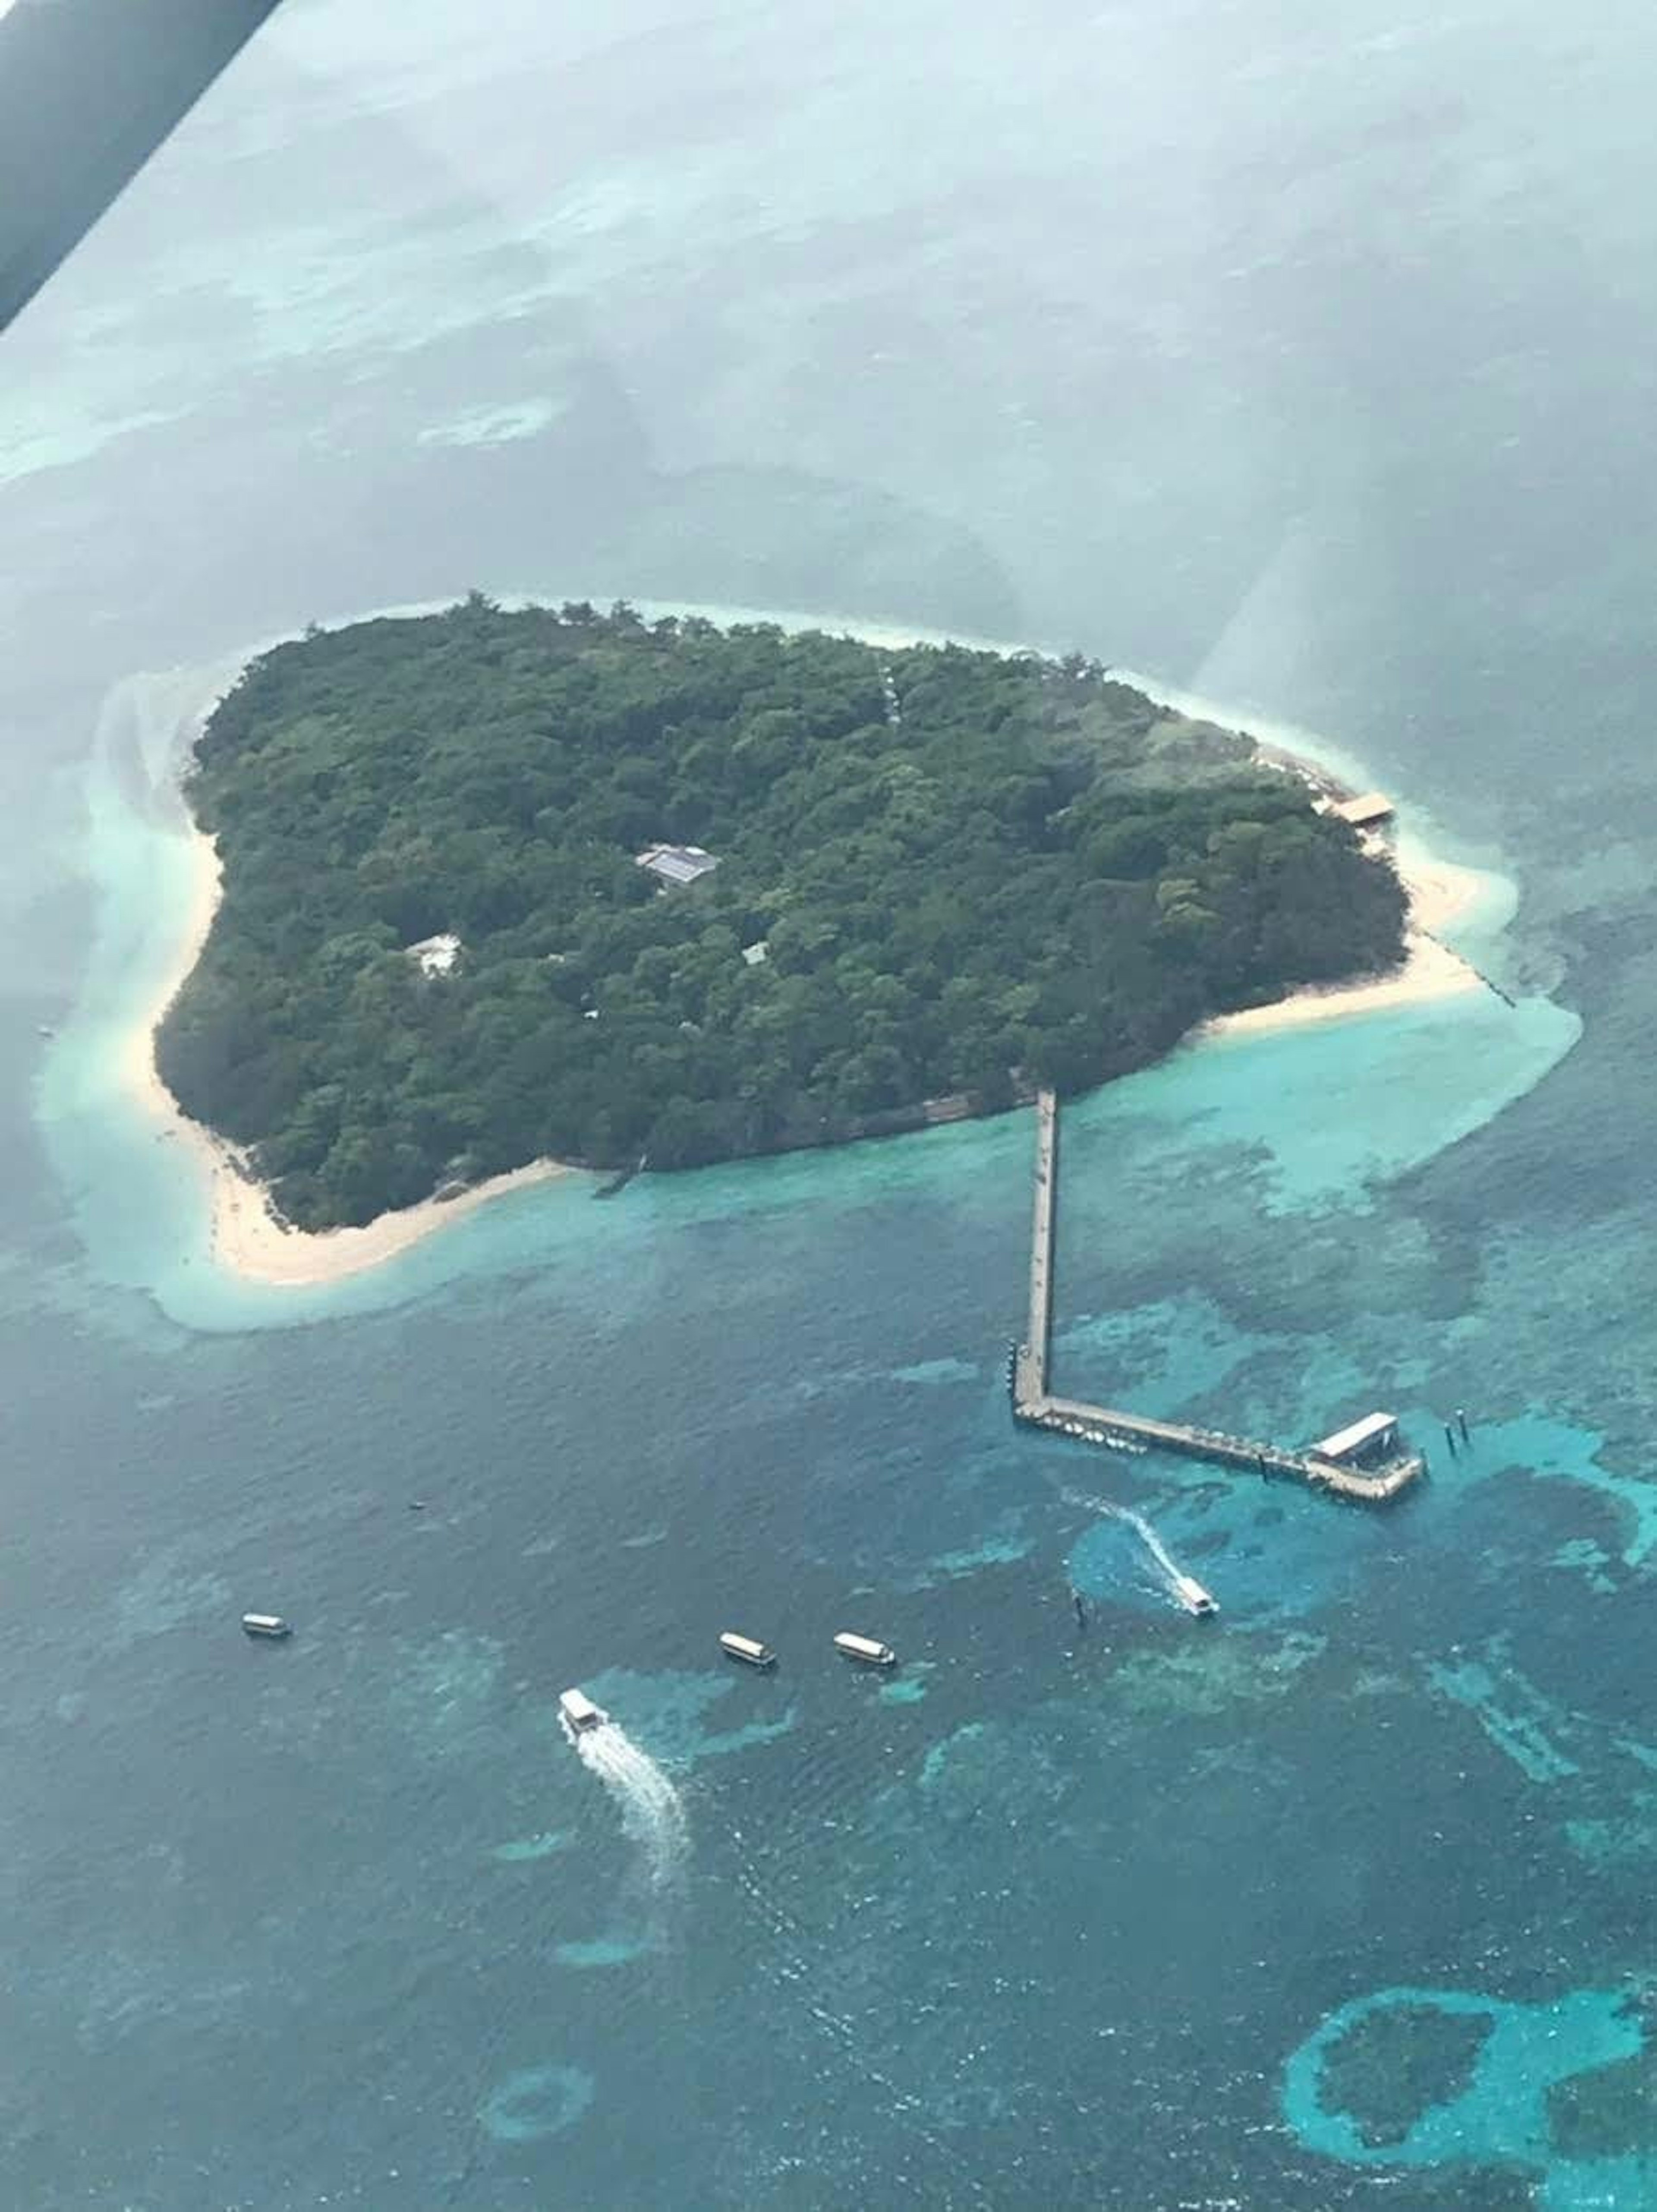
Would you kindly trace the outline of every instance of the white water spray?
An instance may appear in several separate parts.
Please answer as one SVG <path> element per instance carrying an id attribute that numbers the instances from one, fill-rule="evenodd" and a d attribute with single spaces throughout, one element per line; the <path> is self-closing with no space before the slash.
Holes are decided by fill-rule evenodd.
<path id="1" fill-rule="evenodd" d="M 584 1765 L 598 1778 L 620 1808 L 624 1833 L 639 1847 L 651 1888 L 659 1892 L 671 1887 L 685 1868 L 690 1842 L 683 1802 L 677 1790 L 661 1767 L 635 1744 L 614 1721 L 607 1719 L 597 1726 L 565 1731 Z"/>
<path id="2" fill-rule="evenodd" d="M 1135 1531 L 1167 1595 L 1176 1603 L 1181 1602 L 1177 1587 L 1183 1575 L 1154 1527 L 1145 1516 L 1130 1506 L 1066 1490 L 1061 1493 L 1065 1503 L 1125 1522 Z"/>

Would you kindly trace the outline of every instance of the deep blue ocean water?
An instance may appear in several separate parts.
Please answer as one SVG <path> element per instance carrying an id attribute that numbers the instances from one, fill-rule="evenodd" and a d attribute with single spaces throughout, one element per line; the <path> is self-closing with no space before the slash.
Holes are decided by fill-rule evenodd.
<path id="1" fill-rule="evenodd" d="M 294 0 L 0 348 L 0 782 L 7 808 L 0 1474 L 0 2206 L 22 2212 L 659 2207 L 1607 2208 L 1657 2203 L 1653 1389 L 1653 678 L 1657 180 L 1647 110 L 1657 28 L 1632 6 L 1567 23 L 1538 3 L 963 7 L 631 0 L 586 21 L 512 0 L 479 31 L 434 4 Z M 157 765 L 211 671 L 288 627 L 479 586 L 739 605 L 1082 647 L 1340 748 L 1407 801 L 1406 830 L 1498 878 L 1463 941 L 1509 994 L 1184 1054 L 1067 1115 L 1058 1364 L 1068 1388 L 1292 1438 L 1386 1403 L 1434 1453 L 1430 1485 L 1387 1516 L 1013 1434 L 1002 1361 L 1021 1319 L 1031 1132 L 1023 1119 L 634 1187 L 602 1206 L 579 1180 L 505 1200 L 367 1282 L 300 1296 L 238 1288 L 206 1263 L 201 1194 L 118 1094 L 111 1045 L 165 963 L 184 895 Z M 554 1709 L 580 1681 L 612 1712 L 639 1764 L 575 1754 Z M 1174 1609 L 1124 1506 L 1221 1598 L 1206 1627 Z M 896 1644 L 893 1679 L 848 1674 L 826 1648 L 841 1626 Z M 770 1677 L 714 1664 L 724 1625 L 782 1647 Z M 246 1644 L 236 1616 L 266 1604 L 294 1616 L 291 1645 Z M 1451 1462 L 1440 1425 L 1462 1405 L 1475 1442 Z"/>

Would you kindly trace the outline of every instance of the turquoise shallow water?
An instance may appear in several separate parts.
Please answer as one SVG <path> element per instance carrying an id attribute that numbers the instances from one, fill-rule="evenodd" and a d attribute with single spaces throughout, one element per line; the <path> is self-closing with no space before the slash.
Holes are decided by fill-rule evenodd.
<path id="1" fill-rule="evenodd" d="M 1657 489 L 1644 363 L 1657 337 L 1648 18 L 1626 9 L 1574 30 L 1539 5 L 1026 8 L 625 4 L 586 20 L 508 0 L 479 42 L 448 9 L 294 0 L 5 343 L 0 779 L 13 831 L 0 898 L 15 953 L 0 1000 L 2 1504 L 0 2202 L 33 2212 L 314 2208 L 973 2206 L 1643 2212 L 1656 2190 L 1648 1888 L 1657 1856 L 1649 1054 L 1656 803 L 1647 607 Z M 600 1207 L 576 1180 L 489 1209 L 368 1281 L 298 1296 L 232 1286 L 205 1263 L 203 1204 L 186 1167 L 120 1105 L 109 1048 L 175 934 L 183 883 L 159 764 L 213 669 L 313 616 L 548 583 L 1081 647 L 1307 730 L 1410 801 L 1406 830 L 1503 878 L 1457 937 L 1509 994 L 1185 1053 L 1068 1115 L 1058 1362 L 1076 1389 L 1294 1437 L 1381 1401 L 1430 1447 L 1430 1483 L 1385 1516 L 1011 1431 L 1002 1361 L 1020 1321 L 1030 1133 L 1022 1119 L 634 1187 Z M 1173 1608 L 1143 1537 L 1109 1507 L 1136 1510 L 1223 1608 L 1203 1626 Z M 625 1732 L 609 1768 L 559 1732 L 556 1692 L 585 1682 Z M 843 1626 L 889 1637 L 903 1662 L 889 1680 L 847 1671 L 828 1646 Z M 776 1643 L 774 1675 L 719 1663 L 722 1626 Z M 271 1604 L 296 1622 L 286 1648 L 246 1644 L 235 1616 Z M 1452 1460 L 1441 1424 L 1462 1405 L 1474 1437 Z"/>
<path id="2" fill-rule="evenodd" d="M 637 1184 L 604 1207 L 577 1181 L 504 1201 L 365 1281 L 299 1295 L 237 1286 L 211 1266 L 188 1171 L 109 1088 L 109 1043 L 166 953 L 179 845 L 166 797 L 148 782 L 188 684 L 118 692 L 88 781 L 99 928 L 80 1001 L 47 1053 L 37 1104 L 56 1170 L 75 1202 L 90 1280 L 156 1301 L 124 1356 L 149 1370 L 209 1365 L 233 1390 L 307 1395 L 250 1435 L 227 1408 L 236 1503 L 122 1572 L 116 1596 L 124 1650 L 158 1658 L 224 1632 L 242 1597 L 213 1526 L 306 1597 L 300 1642 L 258 1678 L 249 1746 L 318 1782 L 344 1762 L 391 1805 L 412 1785 L 434 1810 L 359 1887 L 412 1878 L 408 1972 L 445 1973 L 519 1924 L 502 2027 L 454 2029 L 476 2121 L 424 2150 L 464 2203 L 552 2154 L 593 2202 L 625 2201 L 635 2148 L 586 2124 L 636 2083 L 645 2033 L 659 2124 L 691 2129 L 699 2193 L 737 2199 L 727 2130 L 691 2119 L 742 2079 L 744 2040 L 713 2025 L 732 2003 L 764 2012 L 774 2080 L 798 2071 L 801 2112 L 855 2097 L 858 2127 L 830 2139 L 808 2118 L 816 2203 L 907 2170 L 942 2202 L 986 2200 L 1016 2113 L 1083 2094 L 1077 2074 L 987 2073 L 974 2052 L 1026 2046 L 1025 2008 L 1058 2003 L 1071 1948 L 1107 1943 L 1126 1984 L 1103 2021 L 1078 2009 L 1071 2033 L 1159 2043 L 1245 1962 L 1200 1897 L 1234 1851 L 1298 1856 L 1271 1808 L 1314 1784 L 1334 1820 L 1357 1778 L 1333 1746 L 1354 1729 L 1407 1761 L 1426 1731 L 1459 1730 L 1502 1789 L 1565 1784 L 1579 1795 L 1558 1844 L 1575 1865 L 1606 1867 L 1636 1847 L 1594 1778 L 1642 1757 L 1527 1676 L 1496 1595 L 1502 1487 L 1580 1486 L 1529 1515 L 1565 1588 L 1601 1595 L 1646 1558 L 1648 1493 L 1604 1457 L 1605 1439 L 1520 1407 L 1453 1461 L 1436 1444 L 1448 1403 L 1486 1388 L 1478 1316 L 1400 1326 L 1431 1259 L 1401 1190 L 1549 1076 L 1579 1025 L 1544 996 L 1508 1006 L 1493 995 L 1192 1048 L 1066 1115 L 1059 1370 L 1077 1388 L 1296 1437 L 1380 1397 L 1434 1444 L 1433 1486 L 1395 1516 L 1351 1515 L 1156 1460 L 1120 1462 L 1012 1435 L 1001 1393 L 1001 1346 L 1018 1318 L 1031 1138 L 1025 1115 L 901 1142 Z M 1349 1994 L 1309 2039 L 1280 2010 L 1283 2115 L 1305 2150 L 1361 2168 L 1519 2166 L 1576 2188 L 1588 2168 L 1551 2154 L 1530 2014 L 1517 1998 L 1465 2100 L 1378 2146 L 1327 2103 L 1320 2059 L 1382 2004 Z M 552 1693 L 577 1676 L 682 1796 L 668 1850 L 584 1776 L 550 1724 Z M 1195 1632 L 1114 1505 L 1144 1510 L 1173 1556 L 1222 1595 L 1223 1626 Z M 906 1668 L 889 1683 L 846 1675 L 823 1646 L 848 1618 L 900 1641 Z M 784 1643 L 785 1668 L 760 1679 L 706 1665 L 713 1630 L 731 1618 Z M 1053 2134 L 1039 2171 L 1061 2197 L 1098 2186 L 1086 2127 Z M 1314 1851 L 1293 1875 L 1340 1925 L 1363 1904 L 1362 1858 L 1336 1882 Z M 795 2153 L 756 2121 L 743 2139 L 785 2203 Z M 1246 1947 L 1293 1943 L 1272 1887 L 1246 1915 Z M 179 1963 L 151 1959 L 149 2004 L 161 2024 L 185 2006 Z M 1468 950 L 1486 964 L 1511 957 L 1499 888 Z M 1607 2027 L 1564 2070 L 1587 2072 L 1644 2047 Z M 1472 1614 L 1455 1563 L 1472 1546 L 1490 1560 Z M 1041 1880 L 1021 1874 L 1029 1824 L 1041 1834 Z M 483 1425 L 463 1373 L 491 1378 Z M 285 1941 L 271 1922 L 260 1944 L 269 1973 Z"/>

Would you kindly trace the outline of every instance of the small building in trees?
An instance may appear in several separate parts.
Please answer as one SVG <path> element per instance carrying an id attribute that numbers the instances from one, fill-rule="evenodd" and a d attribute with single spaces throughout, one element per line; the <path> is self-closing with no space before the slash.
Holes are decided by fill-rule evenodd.
<path id="1" fill-rule="evenodd" d="M 664 887 L 689 884 L 714 869 L 719 865 L 717 858 L 697 846 L 660 843 L 651 845 L 635 856 L 637 865 L 657 877 Z"/>
<path id="2" fill-rule="evenodd" d="M 446 975 L 452 972 L 463 947 L 460 937 L 451 933 L 442 933 L 407 946 L 405 955 L 418 964 L 423 975 L 428 977 Z"/>

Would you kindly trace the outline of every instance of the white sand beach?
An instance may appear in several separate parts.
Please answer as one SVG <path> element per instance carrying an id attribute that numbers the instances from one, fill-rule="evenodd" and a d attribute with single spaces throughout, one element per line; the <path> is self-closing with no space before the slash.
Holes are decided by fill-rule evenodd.
<path id="1" fill-rule="evenodd" d="M 1441 941 L 1438 934 L 1467 910 L 1482 891 L 1485 880 L 1478 871 L 1440 860 L 1399 860 L 1399 872 L 1410 900 L 1405 961 L 1398 969 L 1375 977 L 1339 985 L 1303 988 L 1268 1004 L 1219 1017 L 1201 1027 L 1198 1038 L 1253 1035 L 1427 1003 L 1485 987 L 1472 966 Z"/>
<path id="2" fill-rule="evenodd" d="M 148 1007 L 138 1014 L 128 1040 L 125 1079 L 131 1095 L 157 1126 L 161 1139 L 187 1145 L 211 1184 L 210 1252 L 215 1262 L 247 1281 L 296 1288 L 327 1284 L 379 1265 L 501 1194 L 547 1181 L 566 1171 L 552 1161 L 538 1162 L 485 1182 L 450 1200 L 433 1200 L 380 1217 L 365 1226 L 307 1233 L 282 1223 L 273 1212 L 265 1187 L 252 1176 L 236 1148 L 185 1115 L 161 1081 L 155 1065 L 155 1032 L 205 945 L 220 896 L 221 867 L 212 840 L 191 824 L 184 833 L 193 876 L 187 928 L 179 937 L 176 956 Z"/>

